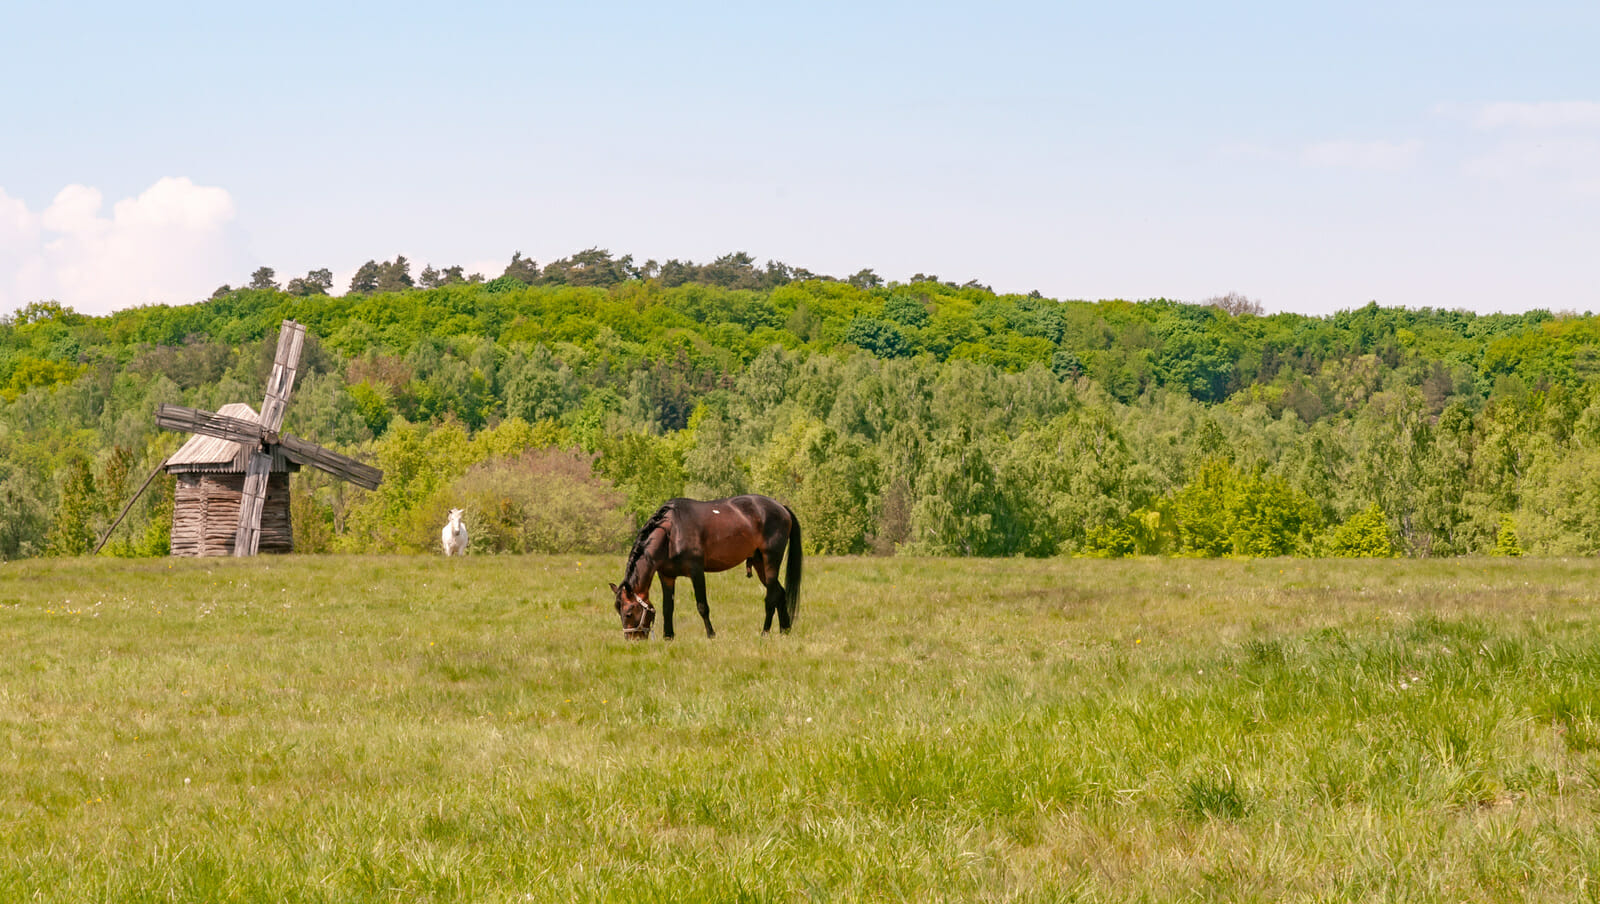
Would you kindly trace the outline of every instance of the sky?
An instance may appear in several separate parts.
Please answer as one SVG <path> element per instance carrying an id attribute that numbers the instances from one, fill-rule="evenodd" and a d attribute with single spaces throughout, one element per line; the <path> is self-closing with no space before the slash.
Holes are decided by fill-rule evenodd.
<path id="1" fill-rule="evenodd" d="M 1321 316 L 1367 304 L 1490 311 L 1600 311 L 1600 3 L 1584 2 L 1057 2 L 559 3 L 105 3 L 11 0 L 0 11 L 0 314 L 46 299 L 94 314 L 150 303 L 191 304 L 267 265 L 281 282 L 326 267 L 341 294 L 362 262 L 395 258 L 498 276 L 515 251 L 542 264 L 594 246 L 643 260 L 707 260 L 734 251 L 842 277 L 868 267 L 889 281 L 921 273 L 1062 299 L 1204 299 L 1235 292 L 1276 310 Z"/>

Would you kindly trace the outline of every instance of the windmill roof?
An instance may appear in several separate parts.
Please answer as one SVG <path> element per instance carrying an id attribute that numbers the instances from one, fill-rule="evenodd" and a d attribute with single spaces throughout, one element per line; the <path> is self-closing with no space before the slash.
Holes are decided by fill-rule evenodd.
<path id="1" fill-rule="evenodd" d="M 165 468 L 168 472 L 179 471 L 244 472 L 252 449 L 244 445 L 227 440 L 195 434 L 191 436 L 167 461 Z M 221 407 L 216 413 L 259 423 L 260 415 L 246 403 L 231 403 Z M 287 460 L 278 446 L 272 445 L 272 471 L 298 470 L 298 465 L 293 465 Z"/>

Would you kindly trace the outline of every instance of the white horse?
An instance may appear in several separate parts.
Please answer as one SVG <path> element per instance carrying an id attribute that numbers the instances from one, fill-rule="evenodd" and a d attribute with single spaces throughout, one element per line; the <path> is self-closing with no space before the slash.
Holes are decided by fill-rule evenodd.
<path id="1" fill-rule="evenodd" d="M 461 520 L 464 510 L 460 509 L 451 509 L 448 522 L 441 532 L 441 539 L 445 556 L 466 555 L 469 540 L 467 531 Z"/>

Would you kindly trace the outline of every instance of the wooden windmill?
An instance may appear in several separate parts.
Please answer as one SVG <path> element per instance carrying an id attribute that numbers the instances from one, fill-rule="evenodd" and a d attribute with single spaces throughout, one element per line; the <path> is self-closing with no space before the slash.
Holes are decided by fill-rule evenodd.
<path id="1" fill-rule="evenodd" d="M 293 547 L 288 528 L 287 472 L 301 465 L 312 466 L 369 490 L 377 488 L 383 476 L 380 470 L 280 431 L 304 343 L 306 326 L 286 319 L 281 330 L 266 394 L 259 416 L 243 404 L 230 404 L 217 413 L 163 403 L 156 413 L 157 426 L 197 434 L 163 465 L 169 472 L 180 473 L 180 486 L 174 501 L 174 554 L 250 556 L 261 550 L 264 509 L 272 508 L 268 522 L 274 526 L 268 549 L 287 553 Z M 231 544 L 207 526 L 223 512 L 230 516 L 236 506 L 237 518 Z M 208 483 L 193 479 L 192 492 L 184 492 L 183 474 L 205 473 Z"/>

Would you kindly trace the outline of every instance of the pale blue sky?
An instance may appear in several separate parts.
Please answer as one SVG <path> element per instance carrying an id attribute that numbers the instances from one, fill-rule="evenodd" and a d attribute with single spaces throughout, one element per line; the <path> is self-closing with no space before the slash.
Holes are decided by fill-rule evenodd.
<path id="1" fill-rule="evenodd" d="M 92 313 L 149 301 L 190 303 L 266 264 L 283 279 L 328 266 L 342 291 L 360 262 L 405 254 L 415 266 L 461 264 L 496 275 L 515 250 L 543 263 L 594 245 L 644 258 L 706 260 L 735 249 L 840 276 L 868 266 L 890 280 L 924 272 L 1061 298 L 1202 299 L 1234 290 L 1276 309 L 1321 315 L 1367 303 L 1515 311 L 1600 310 L 1600 3 L 1359 3 L 932 3 L 692 4 L 278 3 L 247 10 L 216 3 L 7 3 L 0 15 L 0 312 L 48 296 Z"/>

